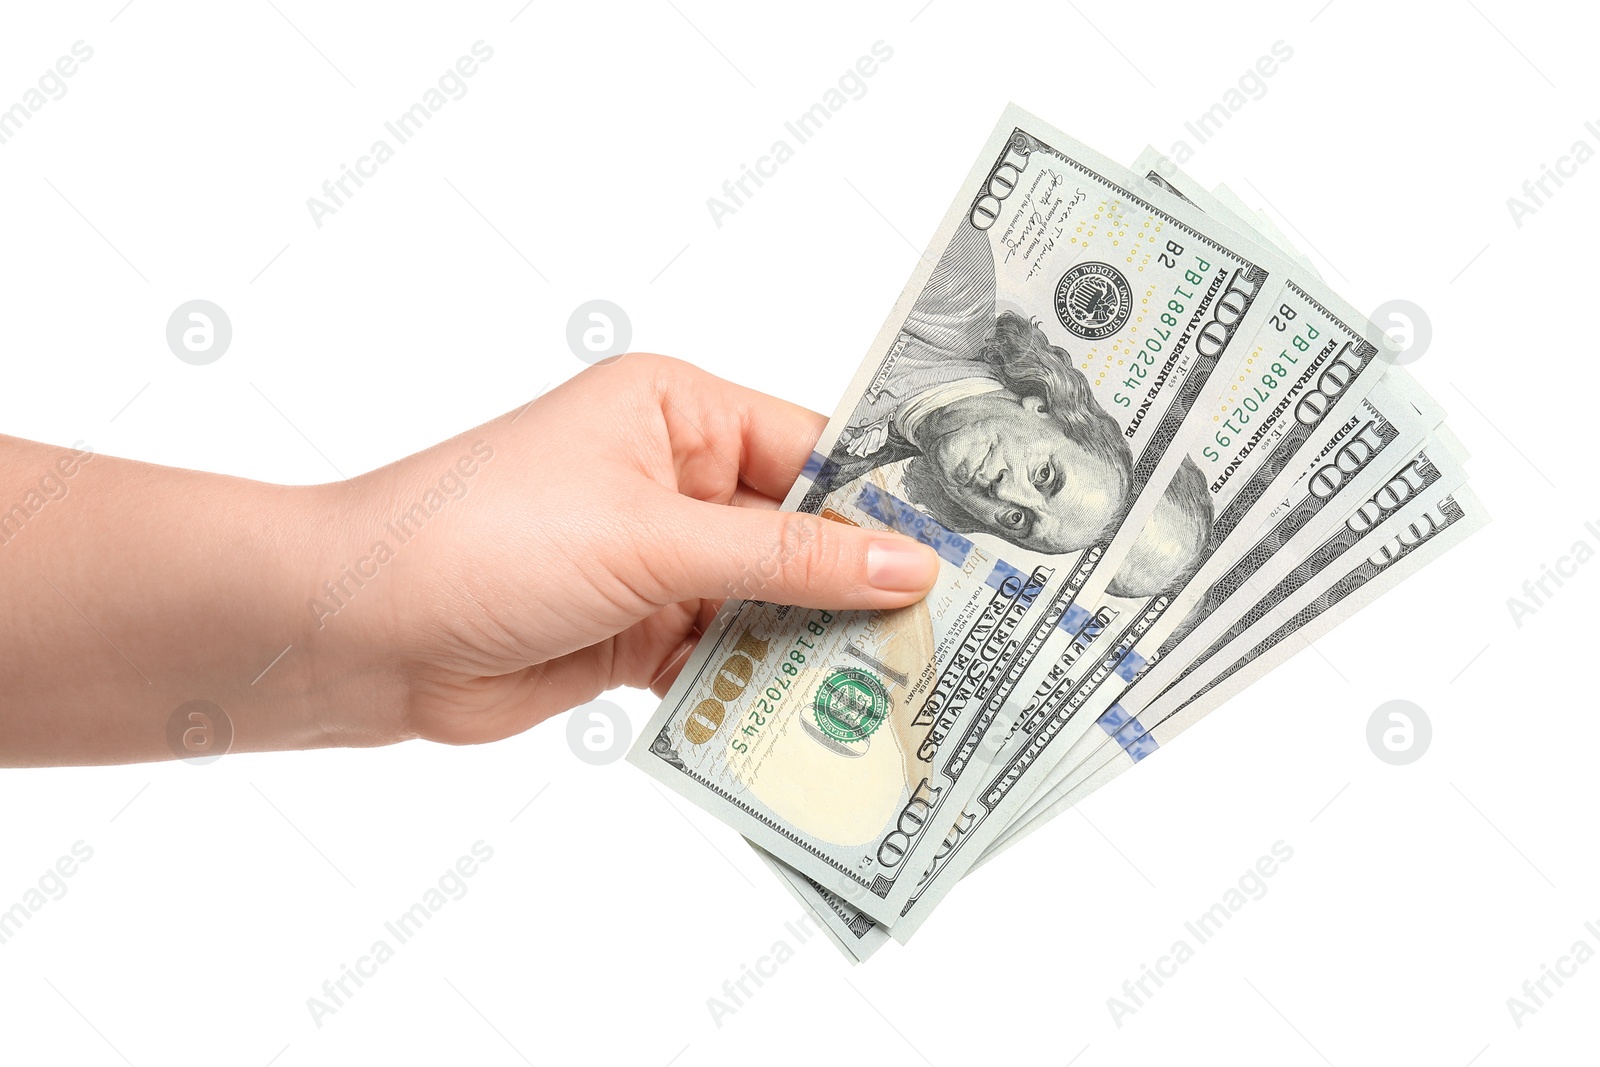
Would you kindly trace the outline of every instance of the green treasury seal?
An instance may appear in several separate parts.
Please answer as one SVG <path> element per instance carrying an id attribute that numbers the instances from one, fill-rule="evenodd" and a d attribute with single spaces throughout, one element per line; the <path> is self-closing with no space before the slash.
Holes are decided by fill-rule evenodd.
<path id="1" fill-rule="evenodd" d="M 859 668 L 849 667 L 836 670 L 818 689 L 814 699 L 815 719 L 818 726 L 825 734 L 841 742 L 852 743 L 867 739 L 885 720 L 889 705 L 888 694 L 882 682 L 872 674 Z"/>

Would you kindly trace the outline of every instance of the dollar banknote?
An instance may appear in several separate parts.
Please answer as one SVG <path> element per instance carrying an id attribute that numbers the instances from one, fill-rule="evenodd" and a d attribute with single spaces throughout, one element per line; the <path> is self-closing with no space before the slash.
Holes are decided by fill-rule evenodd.
<path id="1" fill-rule="evenodd" d="M 830 939 L 853 964 L 866 961 L 890 940 L 889 927 L 873 919 L 841 895 L 832 892 L 779 861 L 771 860 L 770 868 L 798 902 L 802 904 L 818 926 L 829 933 Z"/>
<path id="2" fill-rule="evenodd" d="M 1313 262 L 1298 249 L 1293 244 L 1263 209 L 1251 207 L 1224 183 L 1218 183 L 1211 191 L 1214 202 L 1236 219 L 1244 220 L 1265 241 L 1304 270 L 1309 277 L 1322 278 L 1320 273 Z M 1154 147 L 1147 147 L 1138 159 L 1148 167 L 1152 162 L 1164 159 Z M 1192 188 L 1192 183 L 1185 177 L 1178 177 L 1182 186 Z M 1174 175 L 1182 174 L 1173 164 Z M 1148 168 L 1141 173 L 1149 173 Z"/>
<path id="3" fill-rule="evenodd" d="M 1051 784 L 1031 799 L 1028 809 L 1008 827 L 1002 838 L 1018 838 L 1061 810 L 1060 801 L 1083 779 L 1122 751 L 1139 760 L 1155 750 L 1157 738 L 1148 731 L 1216 677 L 1210 673 L 1233 662 L 1225 650 L 1238 648 L 1243 633 L 1261 633 L 1262 619 L 1281 619 L 1291 612 L 1282 605 L 1311 603 L 1345 574 L 1350 561 L 1370 554 L 1397 555 L 1453 521 L 1441 501 L 1465 486 L 1464 454 L 1448 435 L 1439 435 L 1409 458 L 1406 463 L 1311 547 L 1270 559 L 1243 585 L 1245 610 L 1213 615 L 1189 635 L 1169 664 L 1181 664 L 1171 672 L 1152 672 L 1126 689 L 1113 714 L 1103 717 L 1097 744 L 1083 745 L 1060 762 Z"/>
<path id="4" fill-rule="evenodd" d="M 909 939 L 939 900 L 1049 780 L 1063 754 L 1088 731 L 1117 689 L 1148 667 L 1146 650 L 1183 621 L 1216 579 L 1231 567 L 1280 497 L 1305 476 L 1305 464 L 1324 443 L 1324 428 L 1358 417 L 1363 398 L 1392 367 L 1395 351 L 1379 330 L 1313 277 L 1294 271 L 1259 333 L 1251 337 L 1241 360 L 1186 439 L 1189 458 L 1182 469 L 1196 475 L 1180 494 L 1181 473 L 1167 497 L 1186 500 L 1186 518 L 1202 530 L 1203 545 L 1187 570 L 1165 589 L 1134 594 L 1116 587 L 1108 589 L 1077 633 L 1057 632 L 1045 646 L 1020 688 L 1033 694 L 1007 739 L 996 743 L 992 778 L 954 820 L 892 932 L 897 940 Z M 1249 227 L 1162 158 L 1151 155 L 1138 161 L 1159 202 L 1188 202 L 1236 226 Z M 1145 529 L 1157 530 L 1164 515 L 1158 510 Z M 1171 535 L 1159 530 L 1147 539 L 1159 543 Z"/>
<path id="5" fill-rule="evenodd" d="M 1383 407 L 1415 415 L 1425 409 L 1436 419 L 1441 413 L 1402 371 L 1394 371 L 1366 402 L 1368 419 L 1361 435 L 1349 444 L 1367 461 L 1366 472 L 1347 479 L 1339 464 L 1325 465 L 1300 483 L 1301 501 L 1292 507 L 1279 506 L 1269 524 L 1271 532 L 1235 561 L 1227 576 L 1212 586 L 1201 602 L 1136 671 L 1124 679 L 1117 700 L 1095 718 L 1108 737 L 1091 730 L 1059 758 L 1043 786 L 1033 793 L 1024 812 L 1013 818 L 986 850 L 986 860 L 1061 810 L 1071 789 L 1119 751 L 1140 758 L 1151 749 L 1155 738 L 1147 732 L 1148 713 L 1139 710 L 1165 680 L 1159 667 L 1152 678 L 1147 673 L 1159 660 L 1170 676 L 1201 670 L 1204 663 L 1213 663 L 1218 641 L 1207 652 L 1195 652 L 1220 630 L 1236 636 L 1241 624 L 1231 622 L 1241 614 L 1224 610 L 1226 603 L 1253 605 L 1264 592 L 1261 586 L 1286 574 L 1277 590 L 1244 614 L 1248 621 L 1267 609 L 1278 594 L 1304 589 L 1330 557 L 1328 548 L 1348 545 L 1355 529 L 1368 529 L 1441 478 L 1450 483 L 1464 479 L 1459 470 L 1430 471 L 1426 455 L 1409 457 L 1403 469 L 1394 472 L 1378 460 L 1383 449 L 1371 447 L 1394 436 L 1375 431 L 1373 399 Z M 1206 196 L 1179 171 L 1147 148 L 1138 167 L 1209 209 L 1239 219 L 1249 208 Z M 1290 567 L 1308 555 L 1306 540 L 1324 537 L 1328 518 L 1339 513 L 1331 504 L 1342 496 L 1326 490 L 1333 485 L 1365 495 L 1377 471 L 1385 471 L 1382 482 L 1348 519 L 1338 538 L 1309 552 L 1310 559 Z M 1296 262 L 1305 262 L 1280 234 L 1270 231 L 1266 235 Z M 1450 447 L 1448 432 L 1441 430 L 1446 443 L 1434 445 L 1434 453 L 1459 459 L 1459 449 Z M 1191 631 L 1204 619 L 1208 629 L 1191 638 Z M 1399 393 L 1412 397 L 1412 404 L 1401 404 Z M 1314 485 L 1319 493 L 1304 492 Z"/>
<path id="6" fill-rule="evenodd" d="M 1164 664 L 1178 664 L 1180 679 L 1204 667 L 1221 647 L 1288 598 L 1303 595 L 1349 551 L 1363 550 L 1421 521 L 1437 495 L 1460 487 L 1466 481 L 1461 457 L 1437 440 L 1416 455 L 1313 545 L 1296 544 L 1296 554 L 1254 555 L 1265 564 L 1242 583 L 1243 597 L 1228 598 L 1246 609 L 1236 616 L 1212 615 L 1188 635 L 1188 650 L 1180 646 Z M 1151 743 L 1143 737 L 1148 722 L 1139 683 L 1161 678 L 1160 674 L 1147 674 L 1121 687 L 1118 701 L 1096 716 L 1097 730 L 1090 731 L 1065 748 L 1014 816 L 997 831 L 969 866 L 976 866 L 1012 838 L 1036 828 L 1060 810 L 1059 799 L 1069 790 L 1085 761 L 1096 767 L 1114 755 L 1122 745 Z M 933 905 L 913 900 L 913 905 L 890 933 L 899 941 L 915 933 Z M 1258 544 L 1269 545 L 1284 532 L 1276 524 L 1263 532 Z M 1160 694 L 1159 684 L 1146 684 L 1144 692 Z M 1223 627 L 1222 635 L 1210 641 L 1210 634 Z"/>
<path id="7" fill-rule="evenodd" d="M 881 922 L 898 917 L 942 842 L 943 830 L 987 775 L 989 738 L 1015 713 L 1017 684 L 1054 633 L 1083 630 L 1090 604 L 1112 587 L 1134 596 L 1155 595 L 1183 577 L 1204 547 L 1205 528 L 1187 520 L 1195 474 L 1174 482 L 1189 458 L 1179 439 L 1243 359 L 1242 341 L 1269 331 L 1291 265 L 1175 197 L 1160 202 L 1133 174 L 1014 107 L 1002 118 L 783 506 L 870 528 L 897 530 L 934 546 L 944 564 L 927 601 L 896 612 L 841 613 L 731 599 L 720 611 L 630 754 L 630 760 L 810 880 Z"/>
<path id="8" fill-rule="evenodd" d="M 1398 370 L 1382 379 L 1362 402 L 1359 414 L 1333 428 L 1291 496 L 1277 502 L 1269 518 L 1231 568 L 1208 590 L 1202 605 L 1190 611 L 1188 634 L 1203 620 L 1219 621 L 1240 616 L 1357 509 L 1418 458 L 1418 449 L 1438 424 L 1440 412 L 1408 376 Z M 1065 753 L 1050 777 L 1042 784 L 1028 807 L 1013 820 L 974 866 L 1009 844 L 1022 824 L 1030 824 L 1069 788 L 1060 782 L 1101 746 L 1112 744 L 1110 736 L 1138 718 L 1123 712 L 1123 705 L 1138 710 L 1137 696 L 1133 694 L 1099 717 L 1103 733 L 1090 731 Z M 882 935 L 865 916 L 851 910 L 848 900 L 820 899 L 806 888 L 803 878 L 784 868 L 780 872 L 798 898 L 807 903 L 819 923 L 850 939 L 858 958 L 877 950 Z M 1181 666 L 1187 663 L 1183 647 L 1162 647 L 1156 659 Z M 1099 754 L 1102 763 L 1115 753 L 1107 748 Z M 1398 485 L 1387 492 L 1385 502 L 1402 489 Z M 1182 635 L 1175 635 L 1167 641 L 1176 646 Z"/>
<path id="9" fill-rule="evenodd" d="M 1031 116 L 1008 108 L 783 506 L 843 522 L 904 532 L 934 547 L 945 564 L 930 600 L 899 612 L 819 612 L 730 599 L 629 756 L 655 777 L 741 831 L 848 958 L 865 960 L 890 939 L 906 941 L 957 879 L 1137 762 L 1300 646 L 1292 637 L 1323 632 L 1484 521 L 1438 407 L 1394 362 L 1395 346 L 1323 285 L 1314 266 L 1266 218 L 1221 186 L 1210 193 L 1150 149 L 1128 172 Z"/>
<path id="10" fill-rule="evenodd" d="M 759 848 L 752 845 L 757 854 L 804 908 L 836 947 L 852 962 L 864 962 L 889 940 L 887 930 L 850 904 L 815 881 L 804 877 Z"/>
<path id="11" fill-rule="evenodd" d="M 1386 359 L 1366 364 L 1366 377 L 1350 375 L 1350 384 L 1332 382 L 1340 396 L 1338 405 L 1328 405 L 1305 422 L 1308 430 L 1328 425 L 1334 433 L 1317 449 L 1318 438 L 1308 434 L 1283 446 L 1276 459 L 1283 469 L 1263 474 L 1261 466 L 1250 497 L 1254 513 L 1235 524 L 1235 541 L 1261 522 L 1262 509 L 1276 520 L 1264 536 L 1253 536 L 1248 550 L 1231 543 L 1212 555 L 1213 569 L 1196 574 L 1194 585 L 1201 602 L 1197 604 L 1194 591 L 1164 621 L 1156 616 L 1146 633 L 1146 640 L 1167 638 L 1163 647 L 1139 660 L 1139 672 L 1124 670 L 1130 680 L 1171 650 L 1183 631 L 1216 610 L 1221 589 L 1236 593 L 1252 566 L 1282 550 L 1287 536 L 1304 528 L 1326 503 L 1339 499 L 1339 491 L 1365 493 L 1392 472 L 1395 454 L 1411 451 L 1443 414 L 1402 370 L 1382 379 L 1389 367 Z M 1151 180 L 1242 227 L 1257 225 L 1252 213 L 1249 219 L 1206 193 L 1149 149 L 1135 166 Z M 923 904 L 913 903 L 894 930 L 895 939 L 908 939 L 939 896 Z M 1083 757 L 1070 744 L 1059 765 L 1035 787 L 1034 794 L 1045 793 Z M 1095 716 L 1102 726 L 1122 715 L 1122 707 L 1115 706 Z M 949 838 L 974 822 L 970 813 L 964 813 Z M 1006 824 L 999 824 L 989 849 L 1006 839 Z M 1380 389 L 1378 409 L 1362 394 L 1365 389 Z M 1080 746 L 1097 744 L 1092 730 L 1078 735 Z M 1290 498 L 1300 498 L 1298 504 L 1273 496 L 1290 484 Z M 1310 456 L 1313 465 L 1294 473 L 1293 465 Z M 860 919 L 845 911 L 842 920 L 861 929 Z M 1323 516 L 1328 523 L 1340 516 L 1337 504 Z M 1011 726 L 1015 739 L 1029 723 Z M 1201 581 L 1227 568 L 1213 583 Z M 1295 250 L 1284 247 L 1285 253 L 1302 262 Z M 1031 708 L 1037 724 L 1038 696 Z M 1318 277 L 1307 263 L 1305 277 Z M 1010 821 L 1026 821 L 1027 810 Z M 1056 684 L 1065 673 L 1058 664 Z M 1318 293 L 1329 302 L 1337 302 L 1326 293 Z M 1289 315 L 1300 311 L 1286 307 Z"/>
<path id="12" fill-rule="evenodd" d="M 1285 601 L 1234 638 L 1184 681 L 1188 684 L 1169 690 L 1139 714 L 1151 724 L 1114 749 L 1104 762 L 1078 769 L 1051 803 L 1014 831 L 1014 841 L 1133 767 L 1250 685 L 1482 527 L 1489 520 L 1486 510 L 1469 489 L 1459 488 L 1424 508 L 1422 514 L 1395 525 L 1372 553 L 1362 555 Z"/>
<path id="13" fill-rule="evenodd" d="M 1045 796 L 1092 750 L 1110 742 L 1105 734 L 1115 734 L 1140 706 L 1141 694 L 1153 693 L 1194 663 L 1198 652 L 1261 599 L 1275 583 L 1297 572 L 1296 565 L 1312 556 L 1343 523 L 1376 524 L 1428 483 L 1417 468 L 1420 445 L 1431 432 L 1451 441 L 1448 431 L 1437 424 L 1437 411 L 1423 401 L 1407 378 L 1397 372 L 1378 384 L 1353 418 L 1339 424 L 1289 499 L 1279 505 L 1228 569 L 1174 627 L 1164 628 L 1149 637 L 1158 647 L 1144 651 L 1145 665 L 1099 701 L 1112 701 L 1094 720 L 1103 732 L 1088 730 L 1062 754 L 1033 797 Z"/>
<path id="14" fill-rule="evenodd" d="M 1236 611 L 1251 604 L 1249 580 L 1269 560 L 1281 565 L 1275 579 L 1308 549 L 1307 538 L 1323 538 L 1331 524 L 1341 521 L 1352 500 L 1362 500 L 1396 475 L 1400 457 L 1412 453 L 1443 414 L 1404 371 L 1394 370 L 1374 383 L 1371 394 L 1361 398 L 1359 389 L 1348 389 L 1345 403 L 1334 415 L 1356 408 L 1350 418 L 1329 418 L 1323 423 L 1331 432 L 1314 451 L 1301 442 L 1294 460 L 1312 459 L 1292 480 L 1288 496 L 1258 500 L 1257 509 L 1270 508 L 1268 519 L 1245 550 L 1236 546 L 1216 554 L 1215 561 L 1228 569 L 1202 591 L 1198 605 L 1190 599 L 1146 635 L 1162 644 L 1131 678 L 1163 658 L 1171 658 L 1180 639 L 1203 619 L 1218 619 L 1217 611 L 1233 597 Z M 1255 226 L 1256 217 L 1211 197 L 1148 149 L 1138 167 L 1177 195 L 1183 195 L 1243 226 Z M 1069 747 L 1033 796 L 1064 792 L 1060 780 L 1094 748 L 1110 739 L 1091 730 Z M 999 833 L 976 863 L 1006 845 L 1020 824 L 1030 823 L 1039 813 L 1031 806 L 1014 817 Z M 1112 732 L 1139 724 L 1116 703 L 1096 719 Z M 912 908 L 894 931 L 898 939 L 909 937 L 930 908 Z M 1283 251 L 1301 263 L 1304 258 L 1285 243 Z M 1050 802 L 1030 799 L 1028 804 L 1046 808 Z M 1315 270 L 1306 264 L 1306 276 L 1315 277 Z M 1248 531 L 1255 518 L 1241 525 Z M 856 920 L 846 912 L 842 922 Z M 1399 487 L 1387 490 L 1391 498 Z"/>
<path id="15" fill-rule="evenodd" d="M 1402 451 L 1412 451 L 1441 415 L 1402 370 L 1381 399 L 1388 416 L 1362 398 L 1367 389 L 1383 389 L 1389 365 L 1369 334 L 1358 336 L 1345 322 L 1366 323 L 1322 289 L 1313 294 L 1290 285 L 1282 296 L 1288 301 L 1269 322 L 1275 335 L 1289 333 L 1282 327 L 1300 317 L 1307 327 L 1279 341 L 1282 358 L 1296 361 L 1313 340 L 1323 342 L 1297 382 L 1280 381 L 1268 371 L 1265 384 L 1281 388 L 1287 400 L 1299 400 L 1291 427 L 1273 423 L 1288 411 L 1288 404 L 1259 420 L 1258 436 L 1228 455 L 1224 469 L 1231 475 L 1212 482 L 1215 549 L 1194 578 L 1195 588 L 1226 565 L 1237 582 L 1241 559 L 1260 558 L 1281 547 L 1269 535 L 1243 550 L 1233 543 L 1264 521 L 1261 513 L 1287 509 L 1274 495 L 1315 484 L 1320 505 L 1360 475 L 1377 477 L 1367 466 L 1385 454 L 1394 460 L 1396 442 Z M 990 737 L 990 762 L 1008 753 L 1043 718 L 1045 694 L 1064 685 L 1072 654 L 1081 653 L 1103 625 L 1097 620 L 1078 633 L 1071 653 L 1054 664 L 1053 672 L 1022 716 L 1008 724 L 1008 737 Z M 1231 214 L 1161 158 L 1146 149 L 1135 169 L 1170 192 L 1224 216 L 1242 229 L 1254 223 Z M 831 893 L 828 899 L 809 898 L 820 922 L 862 929 L 861 919 L 840 908 L 841 902 Z M 1224 397 L 1238 397 L 1238 383 L 1254 379 L 1251 369 L 1267 348 L 1259 343 L 1227 383 Z M 896 938 L 909 938 L 933 905 L 931 899 L 896 927 Z M 1171 598 L 1146 598 L 1144 624 L 1160 630 L 1161 612 Z M 1310 509 L 1302 506 L 1275 530 L 1275 537 L 1288 537 L 1288 525 L 1306 522 Z M 1111 599 L 1098 614 L 1103 621 L 1120 613 L 1131 617 L 1130 606 Z M 1259 413 L 1235 402 L 1235 418 L 1254 420 Z M 790 874 L 790 889 L 806 898 L 805 879 Z M 1194 456 L 1195 469 L 1205 470 L 1213 459 L 1202 451 Z M 1171 613 L 1170 624 L 1202 613 L 1188 609 Z M 1311 454 L 1318 466 L 1298 472 L 1292 468 Z M 957 835 L 974 820 L 965 812 L 949 837 Z M 1214 506 L 1216 497 L 1235 503 L 1234 510 Z M 1344 318 L 1326 313 L 1325 302 L 1340 309 Z M 1250 408 L 1260 406 L 1261 384 L 1257 386 Z M 1334 430 L 1329 440 L 1321 440 L 1323 426 Z"/>
<path id="16" fill-rule="evenodd" d="M 1096 722 L 1110 736 L 1098 744 L 1092 732 L 1063 759 L 1048 783 L 1030 799 L 1030 805 L 987 850 L 982 863 L 1039 826 L 1084 794 L 1085 782 L 1102 783 L 1121 770 L 1124 762 L 1113 758 L 1121 751 L 1130 765 L 1153 750 L 1155 739 L 1141 719 L 1150 694 L 1160 691 L 1172 678 L 1202 670 L 1217 661 L 1206 652 L 1196 652 L 1219 632 L 1236 631 L 1241 605 L 1254 605 L 1281 576 L 1304 568 L 1297 562 L 1308 555 L 1304 542 L 1323 539 L 1334 520 L 1343 524 L 1356 517 L 1356 512 L 1340 517 L 1342 501 L 1374 496 L 1359 509 L 1364 518 L 1390 511 L 1423 483 L 1417 468 L 1422 455 L 1406 455 L 1400 468 L 1391 469 L 1382 453 L 1409 452 L 1411 434 L 1387 434 L 1369 422 L 1348 448 L 1359 444 L 1364 470 L 1354 471 L 1346 452 L 1325 452 L 1333 461 L 1316 468 L 1302 486 L 1299 502 L 1283 502 L 1269 519 L 1270 535 L 1240 559 L 1179 630 L 1169 636 L 1158 657 L 1164 661 L 1154 674 L 1142 674 Z M 1445 427 L 1437 425 L 1443 413 L 1403 371 L 1394 370 L 1368 399 L 1369 417 L 1387 412 L 1408 418 L 1414 427 L 1434 424 L 1435 450 L 1462 459 L 1466 454 Z M 1259 212 L 1259 231 L 1288 257 L 1314 271 L 1305 257 Z M 1214 191 L 1220 203 L 1237 218 L 1251 215 L 1249 207 L 1222 184 Z M 1396 571 L 1368 589 L 1363 604 L 1406 572 Z M 1462 536 L 1481 523 L 1481 519 L 1455 531 Z M 1202 620 L 1208 624 L 1206 631 L 1194 635 Z M 1149 148 L 1141 159 L 1148 163 L 1154 154 Z"/>

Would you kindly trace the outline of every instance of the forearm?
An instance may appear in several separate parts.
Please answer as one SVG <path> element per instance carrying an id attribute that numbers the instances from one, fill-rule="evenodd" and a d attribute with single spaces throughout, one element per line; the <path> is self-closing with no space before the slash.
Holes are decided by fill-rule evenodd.
<path id="1" fill-rule="evenodd" d="M 370 612 L 353 611 L 332 626 L 309 606 L 325 580 L 339 580 L 349 515 L 363 508 L 357 485 L 283 487 L 99 456 L 73 456 L 73 450 L 0 437 L 0 585 L 8 601 L 0 629 L 0 762 L 10 765 L 109 763 L 173 758 L 167 720 L 186 702 L 205 699 L 221 707 L 233 725 L 233 751 L 378 744 L 403 737 L 404 680 L 383 646 L 385 603 L 374 593 Z"/>
<path id="2" fill-rule="evenodd" d="M 818 443 L 823 417 L 660 356 L 634 354 L 577 376 L 520 408 L 422 452 L 346 482 L 295 489 L 143 464 L 0 437 L 0 660 L 0 765 L 115 763 L 207 754 L 182 743 L 196 700 L 214 704 L 232 727 L 231 752 L 374 745 L 417 737 L 448 743 L 482 743 L 510 736 L 622 684 L 664 691 L 727 595 L 756 595 L 783 603 L 851 610 L 893 610 L 923 598 L 939 574 L 933 551 L 901 535 L 777 510 Z"/>

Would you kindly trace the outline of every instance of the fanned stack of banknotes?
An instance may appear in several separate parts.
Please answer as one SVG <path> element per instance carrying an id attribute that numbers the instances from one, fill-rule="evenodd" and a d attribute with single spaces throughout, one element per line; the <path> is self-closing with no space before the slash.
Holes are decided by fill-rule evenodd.
<path id="1" fill-rule="evenodd" d="M 1484 524 L 1485 510 L 1465 485 L 1464 454 L 1435 403 L 1399 364 L 1401 349 L 1333 292 L 1265 217 L 1222 188 L 1207 192 L 1152 149 L 1125 169 L 1014 106 L 1005 112 L 783 506 L 866 528 L 898 530 L 933 547 L 944 562 L 926 601 L 894 612 L 832 612 L 729 599 L 628 757 L 655 778 L 743 833 L 849 957 L 863 961 L 889 938 L 905 943 L 963 875 L 1171 742 L 1187 727 Z"/>

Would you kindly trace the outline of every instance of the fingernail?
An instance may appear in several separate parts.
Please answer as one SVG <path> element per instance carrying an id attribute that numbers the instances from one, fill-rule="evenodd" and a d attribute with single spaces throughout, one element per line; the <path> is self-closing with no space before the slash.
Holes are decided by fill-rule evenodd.
<path id="1" fill-rule="evenodd" d="M 936 578 L 937 560 L 932 551 L 914 542 L 899 540 L 881 540 L 870 543 L 867 552 L 867 579 L 875 589 L 893 592 L 919 592 L 930 588 Z"/>

